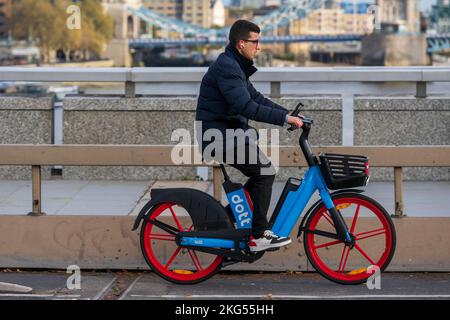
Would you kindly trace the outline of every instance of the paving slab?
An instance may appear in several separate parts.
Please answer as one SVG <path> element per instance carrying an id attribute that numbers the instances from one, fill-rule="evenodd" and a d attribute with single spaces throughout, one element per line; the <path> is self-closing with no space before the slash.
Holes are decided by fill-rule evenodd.
<path id="1" fill-rule="evenodd" d="M 42 182 L 42 211 L 49 215 L 115 215 L 124 216 L 130 213 L 134 208 L 152 183 L 147 181 L 76 181 L 51 180 Z M 27 181 L 3 181 L 0 181 L 0 215 L 25 215 L 31 211 L 31 182 Z"/>

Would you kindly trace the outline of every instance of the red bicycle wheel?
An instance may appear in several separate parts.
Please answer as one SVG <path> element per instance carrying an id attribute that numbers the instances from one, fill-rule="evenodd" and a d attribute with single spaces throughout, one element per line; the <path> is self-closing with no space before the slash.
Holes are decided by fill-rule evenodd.
<path id="1" fill-rule="evenodd" d="M 184 208 L 172 203 L 163 203 L 154 208 L 150 213 L 149 218 L 145 220 L 142 226 L 140 237 L 141 241 L 141 247 L 145 260 L 156 273 L 165 279 L 174 283 L 181 284 L 194 284 L 205 280 L 212 276 L 221 269 L 223 257 L 180 247 L 175 243 L 175 234 L 181 231 L 195 231 L 192 219 Z"/>
<path id="2" fill-rule="evenodd" d="M 339 240 L 333 239 L 322 234 L 313 233 L 315 231 L 336 234 L 333 222 L 329 213 L 324 205 L 317 208 L 309 217 L 305 226 L 304 241 L 305 251 L 311 264 L 322 275 L 332 281 L 342 284 L 358 284 L 363 283 L 379 268 L 380 272 L 385 270 L 393 256 L 396 244 L 396 238 L 394 226 L 390 217 L 383 207 L 374 200 L 366 196 L 355 193 L 347 193 L 333 197 L 333 202 L 346 221 L 351 235 L 355 238 L 354 245 L 349 245 Z"/>

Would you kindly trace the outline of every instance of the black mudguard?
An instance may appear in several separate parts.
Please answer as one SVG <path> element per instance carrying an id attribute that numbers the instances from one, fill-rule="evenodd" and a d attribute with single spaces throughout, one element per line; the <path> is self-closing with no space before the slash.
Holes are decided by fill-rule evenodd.
<path id="1" fill-rule="evenodd" d="M 312 205 L 304 216 L 299 226 L 297 237 L 297 238 L 301 236 L 303 229 L 305 223 L 308 216 L 318 207 L 323 203 L 322 199 L 320 199 L 317 201 Z M 363 193 L 364 191 L 365 190 L 355 189 L 342 189 L 331 193 L 330 195 L 332 199 L 337 195 L 344 193 Z"/>
<path id="2" fill-rule="evenodd" d="M 235 229 L 231 221 L 225 208 L 212 196 L 204 192 L 195 189 L 185 188 L 172 188 L 168 189 L 153 189 L 151 192 L 151 199 L 142 209 L 136 218 L 132 231 L 136 230 L 139 226 L 142 219 L 146 219 L 154 206 L 163 203 L 173 203 L 185 208 L 191 217 L 196 231 L 207 231 L 220 230 Z"/>

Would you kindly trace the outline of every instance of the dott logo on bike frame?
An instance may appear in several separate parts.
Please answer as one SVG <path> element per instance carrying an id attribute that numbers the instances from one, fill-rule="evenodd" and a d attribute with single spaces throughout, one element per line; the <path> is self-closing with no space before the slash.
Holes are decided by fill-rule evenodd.
<path id="1" fill-rule="evenodd" d="M 227 197 L 230 204 L 237 223 L 237 228 L 251 228 L 252 214 L 243 189 L 238 190 L 231 193 L 227 194 Z"/>

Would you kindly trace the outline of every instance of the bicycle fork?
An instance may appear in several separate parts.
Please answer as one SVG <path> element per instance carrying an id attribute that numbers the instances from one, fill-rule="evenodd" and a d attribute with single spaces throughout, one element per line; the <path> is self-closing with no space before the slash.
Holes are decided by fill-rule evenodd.
<path id="1" fill-rule="evenodd" d="M 331 217 L 337 233 L 338 239 L 339 240 L 344 241 L 345 243 L 349 242 L 349 244 L 352 240 L 348 227 L 340 212 L 334 207 L 333 208 L 327 209 L 330 214 Z"/>
<path id="2" fill-rule="evenodd" d="M 344 219 L 339 210 L 337 210 L 331 198 L 330 194 L 327 189 L 323 188 L 323 189 L 319 188 L 320 195 L 330 215 L 337 233 L 337 238 L 347 244 L 351 244 L 353 242 L 353 238 L 350 234 L 349 229 Z"/>

